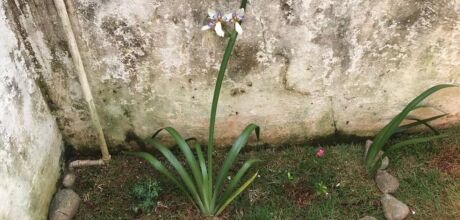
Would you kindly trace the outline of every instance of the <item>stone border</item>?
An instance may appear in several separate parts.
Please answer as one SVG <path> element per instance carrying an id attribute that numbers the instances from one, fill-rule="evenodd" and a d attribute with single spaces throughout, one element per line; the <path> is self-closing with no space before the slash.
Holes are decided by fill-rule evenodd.
<path id="1" fill-rule="evenodd" d="M 382 158 L 382 164 L 378 170 L 374 180 L 378 188 L 383 194 L 380 201 L 383 207 L 384 215 L 387 220 L 403 220 L 409 215 L 410 211 L 409 207 L 404 203 L 399 200 L 390 194 L 395 193 L 399 187 L 399 180 L 395 177 L 386 171 L 390 161 L 388 157 Z M 365 151 L 364 157 L 366 157 L 368 151 L 370 147 L 373 142 L 370 140 L 366 140 Z M 375 217 L 367 216 L 360 219 L 361 220 L 371 220 L 376 219 Z M 384 151 L 380 151 L 378 155 L 379 159 L 383 155 Z"/>
<path id="2" fill-rule="evenodd" d="M 72 188 L 73 188 L 76 178 L 75 174 L 71 173 L 66 173 L 62 181 L 63 188 L 61 189 L 55 194 L 49 209 L 49 220 L 72 220 L 76 214 L 78 210 L 81 200 L 78 194 L 74 192 Z"/>

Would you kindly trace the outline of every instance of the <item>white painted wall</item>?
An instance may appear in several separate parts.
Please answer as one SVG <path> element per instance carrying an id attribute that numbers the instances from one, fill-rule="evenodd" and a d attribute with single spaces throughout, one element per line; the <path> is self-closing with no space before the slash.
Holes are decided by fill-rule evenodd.
<path id="1" fill-rule="evenodd" d="M 6 16 L 3 0 L 0 4 L 0 114 L 0 220 L 26 220 L 47 219 L 48 205 L 56 188 L 56 183 L 60 173 L 60 160 L 63 149 L 63 143 L 55 119 L 50 113 L 40 91 L 35 82 L 36 75 L 27 68 L 24 56 L 23 45 L 17 39 Z"/>

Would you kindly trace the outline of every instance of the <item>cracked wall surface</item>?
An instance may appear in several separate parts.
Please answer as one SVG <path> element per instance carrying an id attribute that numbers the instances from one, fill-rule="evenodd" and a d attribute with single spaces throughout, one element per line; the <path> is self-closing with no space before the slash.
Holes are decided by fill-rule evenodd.
<path id="1" fill-rule="evenodd" d="M 303 141 L 307 139 L 339 133 L 358 135 L 372 135 L 401 110 L 408 101 L 427 88 L 438 83 L 460 83 L 460 2 L 456 0 L 386 0 L 378 1 L 356 0 L 295 0 L 261 1 L 254 0 L 248 7 L 244 25 L 245 33 L 239 37 L 224 83 L 218 110 L 217 129 L 218 144 L 229 144 L 247 124 L 253 122 L 262 127 L 262 141 L 273 144 Z M 139 0 L 135 2 L 120 0 L 66 0 L 67 5 L 89 76 L 90 83 L 109 144 L 113 148 L 123 145 L 127 132 L 131 131 L 142 137 L 147 137 L 161 127 L 173 126 L 185 136 L 193 136 L 206 140 L 212 91 L 226 41 L 212 33 L 199 30 L 205 22 L 207 8 L 227 10 L 237 8 L 239 1 L 189 0 Z M 43 34 L 50 53 L 37 57 L 49 56 L 53 61 L 49 67 L 53 72 L 43 72 L 44 87 L 66 141 L 78 149 L 95 148 L 96 141 L 78 83 L 73 70 L 62 34 Z M 438 122 L 438 126 L 449 126 L 460 123 L 460 89 L 447 89 L 426 102 L 451 115 Z M 33 5 L 45 5 L 52 22 L 42 21 L 41 26 L 60 32 L 50 1 L 46 0 Z M 437 111 L 424 111 L 423 115 L 437 114 Z M 41 10 L 33 9 L 31 14 L 39 14 Z M 39 48 L 41 43 L 31 43 Z"/>
<path id="2" fill-rule="evenodd" d="M 63 146 L 62 138 L 55 119 L 51 114 L 39 87 L 40 75 L 46 72 L 38 72 L 38 67 L 42 61 L 36 59 L 47 59 L 47 51 L 40 50 L 41 45 L 31 45 L 26 39 L 33 38 L 39 42 L 44 33 L 38 30 L 27 32 L 21 24 L 28 24 L 31 31 L 35 23 L 31 22 L 27 23 L 21 12 L 24 8 L 12 1 L 0 1 L 0 8 L 0 124 L 0 219 L 47 219 L 48 205 L 56 188 L 56 182 L 60 175 L 61 157 Z M 36 51 L 33 55 L 29 53 Z"/>

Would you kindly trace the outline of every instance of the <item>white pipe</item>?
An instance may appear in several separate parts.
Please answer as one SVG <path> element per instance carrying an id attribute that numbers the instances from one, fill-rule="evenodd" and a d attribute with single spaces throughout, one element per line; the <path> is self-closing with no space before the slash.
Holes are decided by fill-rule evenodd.
<path id="1" fill-rule="evenodd" d="M 70 162 L 69 166 L 69 170 L 72 171 L 77 167 L 92 166 L 100 166 L 105 164 L 104 160 L 100 159 L 98 160 L 77 160 Z"/>
<path id="2" fill-rule="evenodd" d="M 108 162 L 111 157 L 108 151 L 108 149 L 102 128 L 100 122 L 93 99 L 93 97 L 90 89 L 85 70 L 81 57 L 77 43 L 70 21 L 67 11 L 66 6 L 63 0 L 54 0 L 55 5 L 59 16 L 61 20 L 65 34 L 67 38 L 71 55 L 76 69 L 78 74 L 79 81 L 82 87 L 84 97 L 88 105 L 92 122 L 96 130 L 98 136 L 100 148 L 102 155 L 102 160 Z"/>

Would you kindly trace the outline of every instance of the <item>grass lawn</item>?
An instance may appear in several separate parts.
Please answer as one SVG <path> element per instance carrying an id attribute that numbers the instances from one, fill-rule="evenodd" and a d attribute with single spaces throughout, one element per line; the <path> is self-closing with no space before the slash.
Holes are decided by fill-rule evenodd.
<path id="1" fill-rule="evenodd" d="M 261 176 L 222 214 L 221 219 L 358 219 L 367 215 L 373 216 L 379 219 L 384 219 L 380 200 L 381 194 L 372 179 L 368 177 L 362 163 L 364 150 L 361 142 L 355 144 L 321 145 L 326 151 L 325 156 L 320 158 L 314 157 L 318 146 L 304 145 L 260 149 L 241 153 L 238 166 L 246 159 L 255 157 L 264 160 L 257 167 Z M 77 170 L 77 180 L 75 190 L 83 199 L 76 219 L 201 219 L 200 214 L 186 198 L 171 183 L 164 180 L 150 165 L 138 158 L 121 155 L 114 155 L 110 166 L 82 168 Z M 408 219 L 460 219 L 460 127 L 443 131 L 451 136 L 449 138 L 418 145 L 400 151 L 390 156 L 389 172 L 400 180 L 400 187 L 394 195 L 409 206 L 415 213 Z M 156 206 L 150 210 L 136 211 L 142 201 L 136 200 L 133 195 L 134 185 L 150 180 L 158 180 L 162 189 L 156 201 Z M 395 142 L 412 137 L 405 135 L 391 140 Z M 216 152 L 217 158 L 222 158 L 226 151 Z M 323 194 L 318 190 L 321 185 Z"/>

